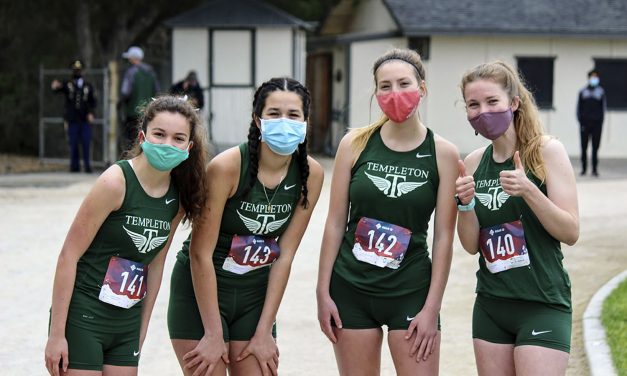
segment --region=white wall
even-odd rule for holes
[[[359,42],[352,43],[349,48],[350,58],[350,85],[349,87],[350,95],[348,108],[350,112],[348,123],[349,127],[363,127],[377,120],[382,115],[376,100],[373,96],[374,90],[374,81],[372,73],[372,65],[377,58],[391,48],[407,46],[406,38],[392,38],[390,39],[382,39],[373,41]]]
[[[262,83],[273,77],[286,76],[292,76],[292,46],[293,42],[291,29],[283,28],[259,28],[256,33],[256,53],[257,57],[256,68],[256,81],[255,86],[258,86]]]
[[[209,38],[208,30],[203,28],[174,28],[172,35],[172,81],[176,82],[185,78],[187,74],[190,70],[196,70],[199,81],[203,87],[207,85],[209,80],[208,76]]]
[[[464,71],[480,63],[500,59],[516,65],[516,57],[524,56],[545,57],[555,56],[554,76],[553,109],[541,111],[541,117],[547,132],[558,137],[565,145],[571,156],[579,156],[579,133],[576,118],[576,103],[578,90],[585,85],[587,73],[593,66],[593,57],[627,57],[627,43],[607,40],[564,38],[560,39],[511,37],[465,37],[433,36],[431,42],[431,52],[427,77],[429,95],[427,125],[457,145],[461,153],[465,154],[487,143],[481,136],[475,137],[472,129],[466,119],[459,83]],[[627,138],[627,112],[610,111],[606,117],[600,151],[600,157],[627,157],[627,151],[621,142]]]
[[[357,8],[354,12],[354,17],[350,26],[351,32],[365,32],[372,33],[393,31],[397,30],[397,26],[394,20],[381,0],[362,0],[358,2]]]
[[[213,115],[213,120],[211,126],[212,138],[221,150],[231,146],[236,145],[247,140],[248,130],[251,121],[252,101],[254,89],[246,88],[211,88]]]

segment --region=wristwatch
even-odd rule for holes
[[[463,212],[466,211],[470,211],[474,209],[475,205],[475,198],[473,197],[471,201],[468,204],[464,205],[458,196],[459,195],[455,195],[455,198],[457,205],[458,210]]]

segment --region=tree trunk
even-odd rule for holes
[[[79,1],[77,5],[76,14],[76,30],[77,44],[79,47],[79,52],[86,67],[95,68],[92,67],[93,57],[93,42],[90,19],[90,10],[87,1]]]

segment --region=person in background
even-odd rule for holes
[[[600,144],[603,124],[606,107],[606,98],[604,89],[600,84],[600,78],[598,72],[594,69],[588,72],[588,84],[579,93],[577,104],[577,118],[580,125],[581,151],[581,170],[580,175],[585,175],[587,171],[587,151],[589,140],[591,140],[592,146],[592,174],[595,178],[599,176],[598,167],[598,151]]]
[[[202,110],[204,106],[204,96],[203,91],[198,81],[196,71],[190,71],[187,75],[185,79],[174,84],[170,89],[170,94],[183,96],[186,95],[190,99],[192,103],[197,109]]]
[[[119,146],[121,151],[125,152],[129,150],[137,138],[138,128],[138,121],[141,116],[141,108],[160,92],[160,86],[153,68],[149,65],[143,62],[144,52],[140,47],[132,46],[126,52],[122,54],[122,57],[128,60],[131,65],[126,71],[122,81],[120,93],[120,102],[124,104],[124,120],[120,134],[120,141]]]
[[[535,100],[522,82],[516,69],[504,62],[496,61],[476,66],[465,73],[460,83],[468,120],[474,131],[491,141],[489,145],[471,152],[458,166],[459,176],[456,181],[456,198],[458,205],[458,235],[464,249],[471,255],[479,254],[475,303],[472,321],[472,338],[479,376],[550,375],[565,375],[569,356],[572,320],[571,284],[563,263],[562,242],[572,246],[579,237],[579,216],[575,175],[567,153],[561,142],[544,134]]]
[[[180,220],[195,220],[200,214],[206,200],[205,177],[206,146],[205,131],[195,110],[190,103],[175,97],[165,96],[148,103],[141,121],[141,131],[128,159],[119,161],[103,172],[85,198],[70,228],[58,258],[53,286],[48,339],[45,350],[45,364],[50,375],[137,376],[137,368],[152,311],[160,286],[166,254]]]
[[[55,78],[51,84],[51,89],[57,93],[63,93],[65,97],[64,114],[64,123],[66,127],[70,146],[70,172],[80,172],[79,145],[83,159],[83,166],[84,172],[91,173],[92,171],[90,161],[90,147],[92,136],[92,125],[94,118],[94,111],[96,107],[96,100],[93,86],[88,82],[84,80],[83,75],[84,63],[80,60],[75,60],[69,65],[72,70],[72,78],[62,82]]]

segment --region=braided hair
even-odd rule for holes
[[[266,99],[271,93],[277,90],[295,92],[302,100],[304,119],[308,119],[311,96],[308,89],[296,80],[286,77],[273,78],[260,85],[254,94],[252,119],[250,124],[248,136],[249,174],[248,184],[243,193],[245,196],[251,190],[257,180],[261,132],[255,121],[255,116],[260,119],[265,105]],[[302,198],[301,203],[303,208],[307,208],[308,204],[307,194],[308,195],[307,181],[309,176],[309,167],[307,159],[307,136],[303,143],[299,144],[297,151],[295,151],[293,156],[297,159],[301,181],[301,192]]]

